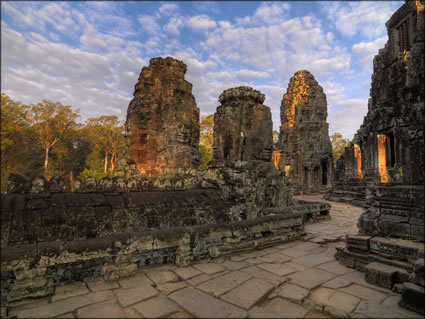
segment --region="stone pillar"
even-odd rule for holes
[[[322,163],[327,162],[333,158],[332,153],[332,148],[328,132],[328,124],[326,123],[327,113],[327,101],[323,89],[318,83],[310,72],[305,70],[302,70],[295,73],[288,85],[287,93],[283,95],[281,109],[281,124],[279,138],[277,146],[281,153],[281,161],[287,165],[291,165],[291,176],[289,180],[290,185],[297,190],[308,190],[311,192],[316,192],[327,187],[327,183],[323,185],[323,176],[319,176],[324,168]],[[332,166],[327,166],[330,177],[332,173]],[[309,167],[307,175],[305,177],[304,167]],[[331,178],[327,179],[330,183]]]
[[[199,141],[199,118],[200,112],[195,102],[195,98],[192,94],[192,85],[184,79],[187,67],[184,63],[171,57],[163,58],[151,58],[149,66],[143,67],[134,91],[134,97],[128,107],[126,125],[127,164],[135,165],[139,173],[146,176],[160,176],[167,172],[175,173],[183,169],[197,169],[199,165],[199,155],[198,151]]]
[[[239,87],[223,91],[219,98],[221,105],[217,107],[217,110],[214,117],[214,128],[213,157],[214,161],[233,161],[244,160],[242,161],[256,160],[271,161],[272,155],[272,124],[270,108],[262,104],[264,100],[264,95],[260,92],[249,87]]]

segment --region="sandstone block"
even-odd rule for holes
[[[173,293],[168,297],[182,307],[185,310],[192,315],[199,318],[246,318],[248,314],[245,310],[222,301],[196,289],[189,287]]]
[[[256,278],[252,278],[239,286],[231,290],[222,296],[221,299],[247,310],[253,306],[261,301],[274,287],[273,285],[265,281]]]
[[[137,304],[132,307],[134,309],[142,315],[143,315],[143,318],[164,318],[175,312],[179,311],[179,307],[164,296],[158,296]]]

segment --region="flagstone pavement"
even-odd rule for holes
[[[389,290],[366,283],[363,273],[341,265],[334,258],[336,247],[344,245],[345,233],[356,233],[357,229],[356,223],[362,209],[344,203],[330,202],[332,206],[331,211],[331,220],[305,226],[306,235],[303,240],[286,243],[263,249],[219,258],[208,262],[198,263],[182,268],[171,265],[156,266],[145,269],[133,277],[106,283],[102,278],[94,278],[58,287],[54,295],[46,298],[19,302],[9,305],[8,316],[18,318],[237,318],[328,318],[332,317],[355,318],[422,318],[422,316],[397,306],[400,295]],[[296,197],[305,200],[324,201],[321,195],[304,195]]]

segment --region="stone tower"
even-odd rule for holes
[[[262,104],[265,98],[264,94],[249,87],[242,86],[223,91],[219,98],[221,105],[217,107],[214,120],[213,160],[235,161],[240,160],[244,161],[255,160],[259,160],[270,161],[272,153],[272,121],[270,108]]]
[[[163,58],[151,58],[149,66],[143,67],[134,91],[134,98],[130,103],[127,111],[126,128],[127,162],[134,165],[141,174],[147,176],[160,176],[167,172],[177,173],[183,169],[196,169],[199,164],[198,146],[199,142],[199,120],[200,112],[195,102],[195,98],[192,94],[192,84],[184,79],[187,67],[184,63],[171,57]]]
[[[281,124],[278,145],[278,151],[275,152],[275,159],[278,158],[278,169],[284,170],[290,184],[295,190],[312,192],[316,192],[324,188],[330,183],[330,179],[332,167],[332,149],[328,131],[328,124],[326,123],[327,113],[327,101],[323,89],[318,83],[310,72],[305,70],[302,70],[295,73],[289,82],[287,93],[283,95],[281,106]]]

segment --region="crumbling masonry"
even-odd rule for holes
[[[275,162],[279,169],[285,172],[290,186],[296,191],[317,192],[330,186],[333,163],[332,148],[328,133],[326,96],[322,88],[311,73],[304,69],[295,73],[289,82],[287,93],[283,97],[281,107],[281,124],[278,145],[274,155],[279,160]]]
[[[424,26],[425,4],[421,1],[407,1],[404,5],[394,13],[386,24],[389,40],[374,58],[374,71],[372,77],[371,97],[368,106],[368,112],[350,147],[346,149],[343,160],[338,166],[342,173],[338,174],[340,184],[336,184],[329,196],[337,199],[339,187],[345,184],[363,185],[363,213],[358,222],[359,236],[347,236],[347,247],[338,251],[337,257],[343,263],[366,272],[366,281],[403,292],[400,305],[417,312],[424,313],[424,164],[424,129],[425,75]]]

